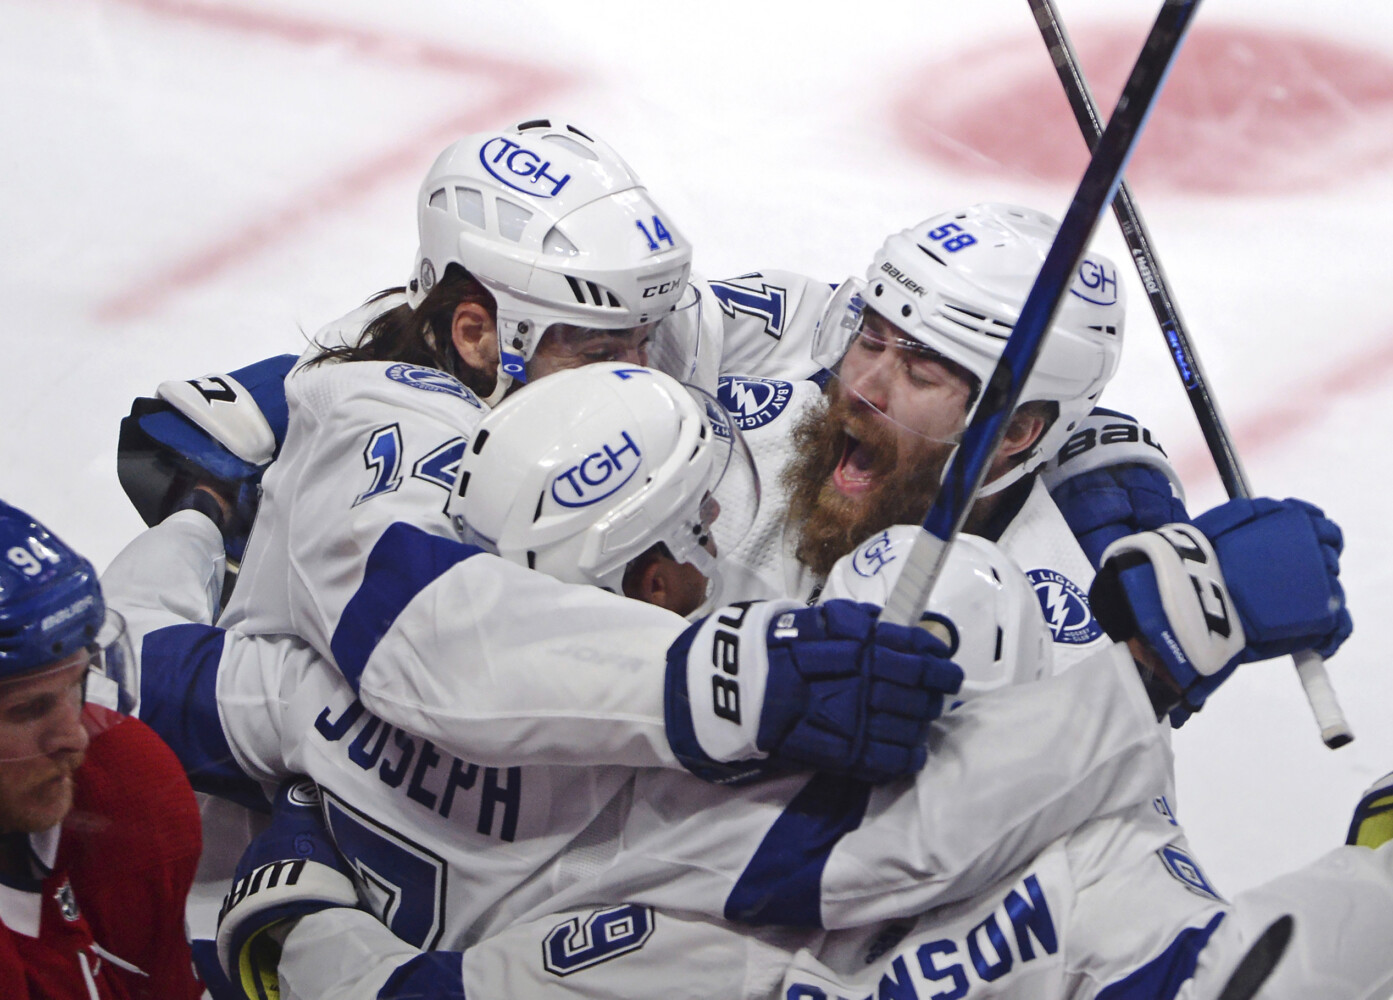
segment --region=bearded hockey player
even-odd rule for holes
[[[863,279],[849,279],[835,293],[818,330],[812,354],[833,376],[819,382],[727,377],[721,395],[745,431],[767,492],[758,522],[732,560],[732,594],[814,596],[833,563],[867,538],[897,523],[919,523],[931,502],[947,462],[979,399],[1058,227],[1054,220],[1029,208],[984,203],[933,217],[886,239]],[[1186,517],[1167,462],[1128,418],[1092,413],[1120,358],[1125,317],[1125,297],[1112,261],[1090,250],[1080,264],[987,474],[966,529],[997,541],[1028,572],[1056,641],[1056,669],[1064,669],[1106,641],[1085,599],[1100,541]],[[1067,459],[1056,477],[1075,481],[1069,503],[1072,521],[1063,517],[1038,473],[1051,460]],[[1115,425],[1104,448],[1065,447]]]
[[[137,694],[136,668],[120,616],[107,610],[92,565],[22,511],[0,501],[0,983],[7,1000],[65,997],[119,1000],[198,997],[203,988],[194,977],[183,926],[184,903],[199,855],[199,826],[193,795],[176,759],[145,725],[114,710],[130,710]]]
[[[722,794],[707,784],[708,802],[670,787],[686,779],[671,772],[643,772],[620,804],[621,824],[613,841],[584,836],[537,880],[557,891],[539,910],[459,953],[421,952],[345,900],[359,862],[342,857],[342,804],[311,805],[301,792],[282,796],[275,825],[244,863],[246,895],[233,894],[223,925],[228,949],[249,949],[274,926],[283,996],[343,995],[391,1000],[424,994],[475,998],[509,991],[532,997],[650,996],[657,981],[670,996],[807,997],[921,995],[953,983],[988,997],[1183,997],[1213,995],[1264,928],[1291,911],[1302,928],[1275,980],[1288,990],[1315,989],[1355,998],[1393,973],[1377,931],[1393,904],[1393,854],[1352,847],[1230,902],[1223,899],[1196,864],[1164,793],[1164,768],[1122,767],[1115,775],[1148,788],[1128,807],[1096,802],[1100,815],[1017,865],[1007,860],[1043,822],[1029,799],[1047,790],[1051,808],[1080,789],[1022,773],[1048,759],[1050,751],[1012,759],[1010,736],[1028,740],[1061,684],[1091,679],[1072,693],[1080,726],[1108,713],[1128,717],[1138,739],[1163,744],[1157,722],[1169,705],[1151,701],[1121,644],[1047,681],[1049,643],[1029,584],[991,543],[963,536],[954,547],[938,614],[967,669],[962,706],[945,716],[932,742],[936,760],[913,783],[876,789],[825,777],[794,777]],[[1219,676],[1237,645],[1208,638],[1185,554],[1196,545],[1211,559],[1206,577],[1239,611],[1246,641],[1269,651],[1271,621],[1305,619],[1309,640],[1327,647],[1343,632],[1342,614],[1327,615],[1328,600],[1293,600],[1249,576],[1242,550],[1260,536],[1276,565],[1314,569],[1339,548],[1328,524],[1298,504],[1267,504],[1259,518],[1234,525],[1224,508],[1199,520],[1215,541],[1191,526],[1126,541],[1117,554],[1142,552],[1170,616],[1162,629],[1179,638],[1202,676]],[[877,599],[888,590],[914,529],[894,529],[838,564],[828,587],[840,596]],[[326,883],[337,878],[342,891],[260,889],[291,843],[309,840]],[[1378,847],[1387,789],[1371,793],[1355,822],[1365,843]],[[1161,636],[1108,614],[1108,626],[1143,655]],[[979,827],[1005,832],[991,847],[953,824],[966,811]],[[1093,700],[1116,683],[1122,696],[1111,708]],[[1231,596],[1215,559],[1237,570]],[[1053,753],[1062,766],[1072,741],[1057,738]],[[740,929],[731,920],[791,928]],[[979,768],[982,780],[953,781]]]

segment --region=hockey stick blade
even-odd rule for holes
[[[880,617],[885,621],[905,625],[919,621],[953,536],[960,530],[1061,302],[1102,215],[1113,198],[1124,169],[1162,87],[1200,0],[1165,0],[1112,115],[1096,147],[990,379],[984,387],[981,400],[946,471],[945,477]]]
[[[1283,915],[1271,923],[1258,938],[1240,961],[1226,983],[1216,1000],[1251,1000],[1262,987],[1286,951],[1294,928],[1294,921],[1291,915]]]
[[[1251,497],[1252,491],[1231,436],[1209,389],[1209,384],[1171,292],[1170,284],[1125,178],[1119,184],[1113,203],[1113,210],[1204,437],[1229,497]],[[1086,143],[1093,149],[1103,132],[1097,105],[1053,0],[1027,0]],[[1324,743],[1333,750],[1352,741],[1353,736],[1319,655],[1305,652],[1293,660]]]

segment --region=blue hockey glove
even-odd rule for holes
[[[124,490],[147,525],[157,524],[173,511],[192,505],[188,494],[197,484],[214,490],[228,504],[229,516],[213,518],[222,530],[229,558],[240,561],[260,496],[260,477],[284,440],[288,419],[283,379],[297,360],[292,354],[270,358],[225,375],[212,375],[193,380],[164,382],[154,398],[138,398],[121,424],[118,448],[118,477]]]
[[[1181,486],[1160,445],[1130,416],[1099,408],[1092,412],[1041,472],[1043,481],[1079,543],[1095,568],[1101,564],[1102,554],[1109,544],[1124,536],[1170,524],[1188,522]]]
[[[285,783],[276,795],[270,826],[252,841],[237,865],[233,884],[220,911],[216,943],[219,961],[231,982],[248,1000],[262,1000],[279,995],[278,965],[284,938],[296,919],[330,907],[358,907],[358,898],[349,867],[336,850],[320,812],[319,793],[312,781],[304,780]]]
[[[1183,713],[1197,710],[1238,664],[1310,649],[1329,657],[1353,628],[1337,576],[1342,540],[1339,529],[1316,508],[1299,500],[1262,500],[1233,500],[1201,516],[1191,525],[1174,525],[1125,538],[1110,546],[1089,596],[1096,618],[1116,641],[1139,637],[1159,660],[1165,676],[1148,685],[1158,711],[1178,707]]]
[[[673,751],[686,768],[708,780],[735,784],[775,771],[801,767],[879,783],[913,773],[925,764],[927,727],[942,712],[944,695],[958,692],[963,672],[949,660],[947,646],[924,630],[879,623],[875,606],[838,600],[807,608],[789,600],[731,605],[692,625],[669,649],[666,694],[667,729]]]

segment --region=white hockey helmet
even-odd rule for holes
[[[692,248],[623,159],[606,144],[568,122],[540,119],[460,139],[441,153],[423,181],[418,198],[419,249],[406,295],[415,309],[451,264],[463,268],[494,295],[500,357],[497,385],[488,402],[496,403],[514,381],[526,381],[526,366],[547,329],[557,323],[589,330],[622,330],[662,321],[679,308],[692,309],[697,298],[688,285]],[[685,379],[695,362],[697,322],[679,323],[680,344],[652,336],[650,363]]]
[[[465,539],[514,562],[572,583],[590,583],[621,594],[624,571],[631,561],[661,541],[676,561],[693,563],[708,579],[710,593],[717,586],[716,555],[734,548],[753,522],[759,499],[759,480],[743,440],[729,413],[710,395],[653,369],[612,363],[601,363],[555,373],[511,396],[484,418],[465,452],[449,510]]]
[[[1035,591],[1016,563],[998,545],[975,535],[959,534],[954,539],[929,600],[925,617],[939,621],[931,628],[940,635],[939,625],[945,625],[953,661],[964,670],[964,680],[959,699],[1049,676],[1052,669],[1052,641]],[[921,527],[898,524],[876,535],[834,564],[820,599],[842,598],[884,606]]]
[[[1032,209],[1006,204],[987,203],[935,216],[886,239],[863,280],[851,279],[839,288],[822,319],[814,349],[818,363],[834,369],[861,328],[864,308],[885,318],[912,340],[968,370],[977,380],[977,393],[988,382],[1058,229],[1057,220]],[[1119,365],[1125,317],[1125,293],[1114,264],[1103,255],[1089,250],[1083,257],[1017,402],[1054,401],[1060,413],[1025,459],[982,491],[994,492],[1032,471],[1053,456],[1094,406]]]

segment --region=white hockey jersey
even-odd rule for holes
[[[793,554],[796,541],[788,527],[787,502],[779,477],[793,456],[791,432],[802,416],[818,403],[822,389],[817,382],[725,375],[720,382],[720,400],[734,415],[754,459],[761,483],[761,501],[756,521],[738,547],[722,555],[720,602],[785,597],[812,600],[822,583]],[[1023,569],[1035,590],[1054,640],[1054,670],[1063,671],[1111,644],[1089,608],[1087,593],[1095,572],[1041,481],[1036,479],[995,540]]]
[[[935,726],[932,766],[915,779],[873,790],[860,782],[803,776],[765,783],[740,794],[676,772],[611,767],[468,761],[372,715],[338,674],[302,643],[286,638],[251,637],[194,623],[217,567],[198,567],[198,553],[215,550],[216,530],[199,515],[180,514],[135,540],[114,562],[105,582],[111,602],[127,612],[148,664],[142,713],[195,773],[272,786],[294,774],[307,774],[324,789],[329,823],[339,847],[361,873],[369,900],[402,937],[418,947],[462,947],[530,912],[548,912],[569,900],[630,899],[750,922],[837,926],[915,912],[944,899],[962,898],[1089,816],[1150,800],[1170,772],[1170,753],[1131,663],[1122,655],[1100,657],[1066,676],[973,700]],[[158,585],[142,569],[154,561],[167,568]],[[396,888],[379,900],[372,893],[385,880]]]

